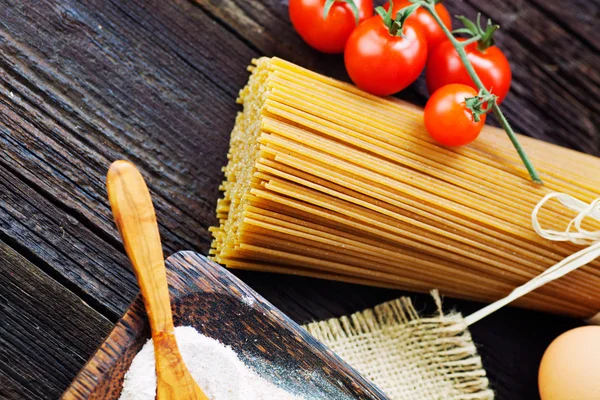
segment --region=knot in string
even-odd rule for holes
[[[600,222],[600,197],[589,204],[563,193],[550,193],[540,200],[532,212],[532,224],[534,229],[540,236],[553,241],[569,241],[576,244],[590,245],[600,241],[600,230],[596,231],[588,231],[582,228],[582,223],[586,217],[594,218]],[[564,231],[559,231],[552,229],[546,229],[542,228],[538,218],[539,212],[546,203],[554,197],[562,204],[573,211],[578,212],[578,215],[570,221]]]

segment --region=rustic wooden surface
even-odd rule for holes
[[[137,164],[148,181],[155,202],[166,256],[184,248],[206,253],[211,242],[206,228],[215,223],[214,210],[230,132],[237,109],[234,98],[247,79],[246,65],[253,56],[276,55],[344,80],[342,57],[321,55],[305,46],[288,25],[286,0],[170,0],[90,1],[61,0],[0,0],[0,304],[0,398],[57,398],[135,296],[137,288],[111,216],[103,184],[110,162],[123,157]],[[600,156],[600,41],[595,33],[600,7],[598,0],[557,1],[447,0],[450,13],[472,15],[481,10],[503,26],[497,41],[514,65],[513,87],[503,106],[516,131]],[[556,335],[580,322],[534,312],[506,309],[474,326],[472,331],[499,399],[535,399],[537,366],[543,350]],[[239,272],[241,278],[297,322],[341,316],[398,296],[401,292],[299,278]],[[420,80],[400,96],[422,105],[426,98],[424,82]],[[480,306],[472,303],[447,301],[447,305],[467,313]],[[425,312],[432,305],[427,296],[414,296]]]
[[[171,308],[176,326],[191,326],[207,336],[218,339],[234,349],[245,363],[266,380],[280,385],[292,393],[309,393],[318,398],[386,400],[385,395],[297,324],[224,268],[195,252],[177,252],[166,261],[172,301]],[[139,296],[94,356],[79,374],[64,394],[63,400],[79,400],[88,399],[109,400],[118,399],[122,388],[124,375],[135,354],[139,351],[149,335],[143,328],[146,319]],[[263,360],[266,365],[257,364],[255,360]],[[314,371],[307,375],[302,371]]]

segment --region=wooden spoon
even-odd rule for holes
[[[155,352],[157,383],[157,400],[178,399],[208,399],[191,376],[183,361],[176,342],[164,261],[158,226],[150,194],[142,176],[134,165],[126,161],[116,161],[110,167],[107,177],[107,186],[109,201],[128,256],[131,262],[138,281],[151,329]]]

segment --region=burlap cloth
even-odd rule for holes
[[[304,326],[311,334],[326,345],[394,400],[453,400],[494,399],[494,393],[489,388],[489,383],[476,349],[462,316],[458,313],[442,314],[440,297],[434,294],[439,314],[432,318],[421,318],[408,298],[402,298],[381,304],[374,308],[336,319],[312,323]]]

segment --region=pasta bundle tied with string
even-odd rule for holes
[[[372,96],[351,85],[318,74],[277,58],[254,59],[249,82],[239,95],[243,110],[238,116],[232,134],[223,186],[224,197],[218,201],[217,212],[220,226],[211,228],[214,239],[211,252],[213,258],[228,267],[299,275],[422,292],[437,288],[445,295],[481,301],[496,300],[581,248],[573,243],[549,241],[538,236],[531,226],[531,213],[538,201],[547,194],[559,190],[589,203],[600,195],[600,159],[526,137],[520,139],[546,185],[532,184],[504,131],[486,126],[477,141],[464,148],[445,148],[434,143],[424,130],[422,110],[395,99]],[[595,261],[515,301],[520,306],[587,318],[600,311],[600,261]],[[559,202],[548,202],[536,218],[546,227],[565,227],[572,217]],[[599,230],[600,221],[583,221],[589,230]]]

